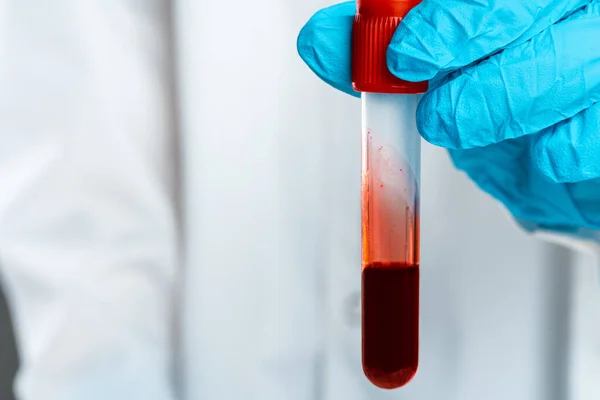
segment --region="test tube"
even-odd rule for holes
[[[396,28],[402,19],[419,1],[409,0],[358,0],[353,32],[352,76],[354,89],[362,92],[362,359],[364,373],[373,384],[384,389],[395,389],[405,385],[416,375],[419,358],[419,268],[420,246],[419,207],[421,138],[417,130],[415,118],[420,93],[427,91],[427,84],[401,81],[390,73],[386,65],[386,51]]]

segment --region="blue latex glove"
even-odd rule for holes
[[[428,142],[448,148],[456,167],[466,172],[477,185],[503,203],[529,229],[543,228],[575,232],[581,228],[600,229],[600,103],[600,13],[600,0],[425,0],[405,17],[400,25],[388,50],[388,67],[396,76],[409,81],[432,80],[430,90],[424,96],[417,113],[419,131]],[[312,70],[329,84],[349,94],[358,95],[351,89],[350,74],[351,29],[355,7],[354,1],[320,11],[304,27],[298,39],[298,52]]]

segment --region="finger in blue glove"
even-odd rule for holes
[[[361,94],[353,90],[351,80],[351,50],[352,28],[356,7],[355,1],[351,1],[330,7],[317,12],[302,29],[297,40],[297,48],[300,56],[314,73],[328,84],[346,93],[359,98]]]
[[[590,0],[460,0],[424,0],[406,16],[397,30],[388,50],[388,66],[391,72],[403,79],[411,81],[420,81],[429,80],[440,74],[457,69],[494,53],[501,49],[523,43],[565,17],[589,4]]]
[[[453,149],[479,147],[539,132],[569,118],[590,107],[600,100],[600,41],[589,39],[600,35],[600,5],[592,4],[563,21],[554,25],[522,44],[505,50],[481,62],[461,69],[447,76],[422,99],[417,115],[417,122],[421,133],[425,139],[436,145]]]

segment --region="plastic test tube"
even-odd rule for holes
[[[415,116],[420,94],[427,90],[427,82],[414,83],[402,81],[392,75],[386,66],[386,50],[400,21],[420,0],[358,0],[353,32],[352,78],[354,89],[362,93],[362,134],[363,138],[362,175],[362,356],[364,373],[375,386],[391,390],[406,385],[414,376],[418,368],[419,318],[419,202],[421,138],[416,127]]]

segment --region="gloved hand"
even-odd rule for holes
[[[600,228],[600,103],[600,15],[600,0],[423,0],[401,23],[388,50],[388,69],[399,78],[411,81],[431,80],[430,89],[423,97],[417,113],[417,123],[422,136],[431,143],[448,148],[456,167],[466,172],[477,185],[500,201],[531,230],[539,228],[571,231]],[[350,79],[351,28],[355,9],[354,1],[320,11],[303,27],[298,40],[298,49],[301,56],[315,73],[332,86],[353,95]]]

